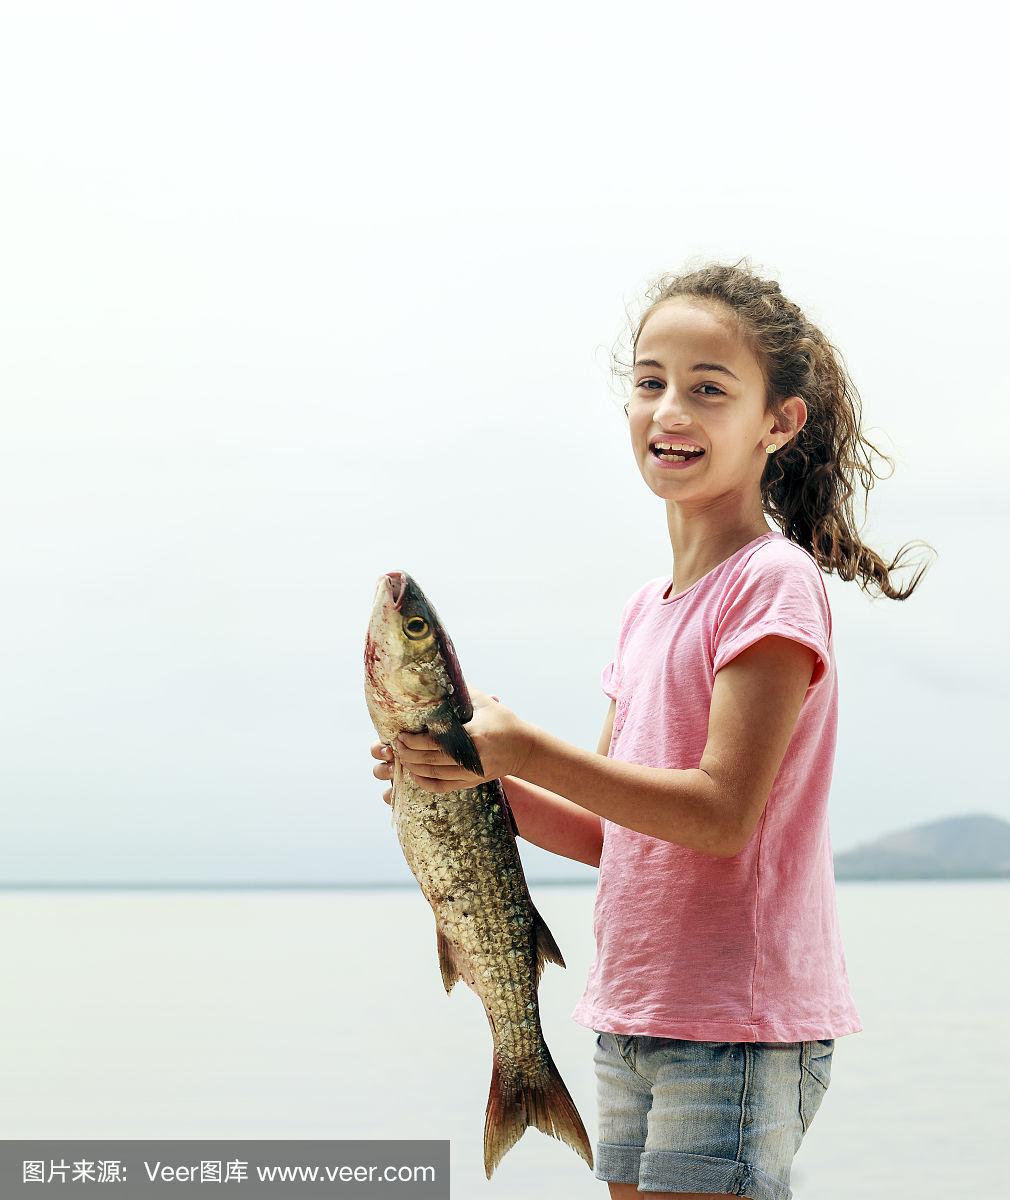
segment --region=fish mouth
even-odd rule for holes
[[[388,586],[393,599],[393,606],[394,610],[399,610],[405,593],[406,583],[406,576],[404,572],[400,571],[393,571],[385,573],[384,578]]]

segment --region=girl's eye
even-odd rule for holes
[[[647,384],[654,383],[660,388],[664,386],[661,381],[653,379],[641,380],[637,386],[646,390],[655,390],[646,386]],[[699,387],[712,388],[714,389],[715,394],[721,395],[725,394],[722,390],[715,385],[707,384],[698,385]],[[713,393],[704,393],[710,395]]]

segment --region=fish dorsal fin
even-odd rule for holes
[[[552,934],[534,905],[533,910],[535,937],[535,979],[538,984],[544,967],[547,962],[552,962],[566,969],[563,957]]]
[[[440,928],[436,926],[438,957],[444,986],[447,994],[451,992],[457,980],[462,977],[455,955],[452,944]]]
[[[469,735],[463,727],[450,705],[442,703],[426,721],[426,732],[459,766],[482,777],[484,772],[478,751]]]

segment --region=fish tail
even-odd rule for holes
[[[533,1078],[511,1063],[500,1059],[496,1047],[493,1058],[493,1066],[484,1133],[484,1156],[486,1176],[490,1179],[493,1171],[510,1148],[514,1146],[528,1127],[533,1126],[569,1145],[592,1167],[593,1154],[583,1122],[550,1054],[546,1052],[547,1067],[546,1074]]]

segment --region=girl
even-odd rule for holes
[[[909,597],[926,567],[902,590],[891,580],[906,547],[888,564],[858,539],[850,503],[857,478],[866,492],[873,486],[872,445],[861,435],[859,398],[833,346],[798,307],[743,264],[714,264],[654,283],[632,339],[631,398],[626,406],[633,456],[646,484],[665,505],[674,569],[638,588],[624,606],[614,659],[601,672],[610,703],[597,754],[567,744],[471,688],[475,712],[467,727],[490,778],[501,777],[522,837],[552,852],[599,867],[594,919],[596,955],[573,1019],[595,1031],[599,1137],[595,1170],[615,1198],[743,1196],[756,1200],[788,1200],[791,1162],[828,1088],[834,1040],[862,1029],[850,991],[837,918],[827,805],[836,739],[837,689],[831,614],[822,571],[896,599]],[[423,787],[439,793],[477,784],[425,735],[405,735],[393,751]],[[373,767],[376,778],[391,778],[391,761]],[[375,742],[376,759],[392,753]]]

